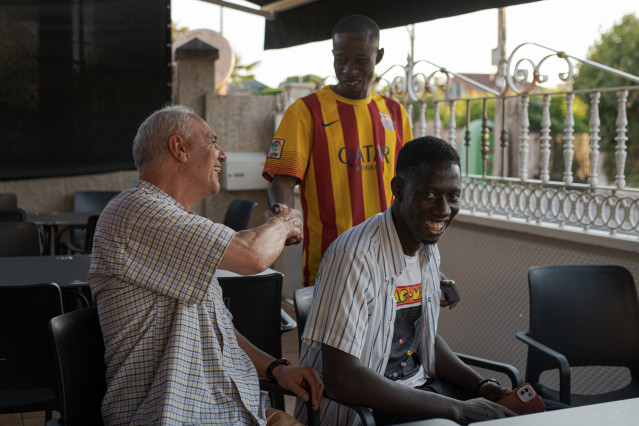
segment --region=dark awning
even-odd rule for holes
[[[266,10],[276,10],[275,19],[266,21],[265,30],[264,49],[283,48],[312,42],[330,39],[332,28],[343,17],[353,14],[363,14],[375,20],[381,29],[390,28],[488,9],[533,2],[539,0],[457,0],[437,1],[415,0],[318,0],[314,1],[302,0],[248,0]],[[278,12],[280,5],[287,3],[290,9]],[[442,40],[442,35],[433,35],[435,40]],[[485,24],[492,26],[493,22]]]

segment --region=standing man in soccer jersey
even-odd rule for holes
[[[268,191],[269,205],[280,203],[294,208],[294,188],[299,182],[304,221],[303,258],[303,286],[313,285],[322,255],[334,239],[344,231],[387,209],[392,200],[390,182],[395,173],[396,157],[404,142],[413,139],[408,116],[402,105],[391,99],[372,92],[370,87],[373,80],[375,67],[382,59],[384,50],[379,48],[379,29],[376,23],[365,16],[353,15],[342,19],[334,28],[332,37],[335,74],[339,82],[296,101],[287,110],[270,146],[262,176],[271,181]],[[287,243],[299,243],[300,239],[290,239]]]

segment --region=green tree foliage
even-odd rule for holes
[[[255,80],[255,74],[253,74],[253,71],[256,66],[259,65],[260,61],[256,61],[252,63],[245,65],[241,63],[241,57],[235,53],[235,65],[231,75],[229,79],[230,84],[237,87],[241,87],[243,86],[242,82]]]
[[[171,38],[172,42],[175,42],[179,36],[189,31],[189,27],[178,27],[178,23],[176,22],[171,22]]]
[[[639,18],[631,14],[627,14],[612,29],[602,35],[600,40],[589,49],[587,59],[594,61],[633,75],[639,75]],[[604,170],[611,181],[616,173],[615,154],[616,121],[618,112],[617,92],[602,93],[599,107],[601,124],[600,129],[601,149],[604,154]],[[625,173],[628,184],[635,186],[639,184],[639,92],[630,90],[627,105],[628,130],[627,155]],[[632,84],[628,80],[597,69],[587,65],[581,65],[574,83],[574,89],[583,89],[626,86]],[[583,102],[589,102],[588,95],[583,95]]]

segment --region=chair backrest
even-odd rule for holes
[[[60,401],[61,415],[66,426],[83,425],[102,425],[101,405],[106,389],[106,369],[104,361],[104,344],[98,314],[97,307],[90,307],[84,309],[76,310],[54,318],[50,322],[50,336],[53,343],[55,356],[57,363],[61,394]]]
[[[120,193],[120,191],[78,191],[74,193],[74,212],[101,212],[111,199]]]
[[[24,222],[26,219],[26,213],[23,209],[19,208],[4,208],[0,207],[0,222],[7,222],[5,221],[14,222]]]
[[[49,320],[63,313],[61,291],[58,285],[54,283],[7,286],[0,286],[0,392],[4,395],[4,399],[10,399],[4,392],[10,391],[49,388],[57,395],[57,378],[53,352],[49,337]]]
[[[15,194],[11,193],[0,193],[0,208],[16,208],[18,207],[17,202],[17,198]]]
[[[233,316],[233,323],[236,329],[253,344],[273,357],[278,358],[282,357],[281,336],[281,308],[282,274],[278,272],[247,276],[217,277],[222,289],[225,304]]]
[[[41,254],[40,238],[37,226],[33,223],[25,222],[0,222],[0,256],[32,256]]]
[[[230,204],[226,212],[224,220],[224,225],[228,226],[236,231],[247,230],[252,212],[259,203],[240,199],[235,199]]]
[[[298,337],[299,343],[301,346],[301,339],[307,318],[310,307],[312,302],[314,291],[315,286],[310,286],[299,289],[294,292],[294,306],[296,318],[298,329]]]
[[[530,310],[530,331],[531,337],[565,355],[571,366],[626,366],[634,377],[639,377],[639,302],[633,277],[628,270],[620,266],[579,265],[532,267],[529,272]],[[536,382],[543,371],[556,368],[556,364],[538,351],[529,348],[526,379]]]
[[[85,237],[85,253],[91,253],[93,244],[93,240],[98,219],[99,219],[99,215],[91,215],[88,219],[86,232]]]

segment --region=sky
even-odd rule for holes
[[[208,29],[221,33],[244,64],[260,61],[254,72],[257,80],[271,87],[276,87],[289,76],[313,74],[323,77],[334,76],[330,40],[288,48],[263,51],[264,18],[251,14],[226,8],[220,13],[221,7],[201,0],[171,0],[172,20],[180,27],[187,27],[191,30]],[[508,54],[521,43],[534,42],[569,54],[579,58],[585,58],[589,47],[600,39],[601,34],[611,29],[625,14],[632,13],[639,17],[639,0],[544,0],[527,4],[506,7],[506,49]],[[490,9],[482,11],[415,24],[415,60],[424,59],[458,73],[494,73],[496,68],[492,63],[492,49],[498,46],[497,33],[498,9]],[[378,75],[397,64],[405,65],[410,49],[410,38],[406,27],[381,30],[380,45],[385,51],[384,57],[376,69]],[[558,82],[556,75],[567,70],[565,64],[559,60],[545,61],[542,71],[549,74],[551,85]],[[549,51],[535,48],[519,49],[521,55],[538,63]],[[250,3],[239,0],[229,0],[235,3],[255,7]]]

